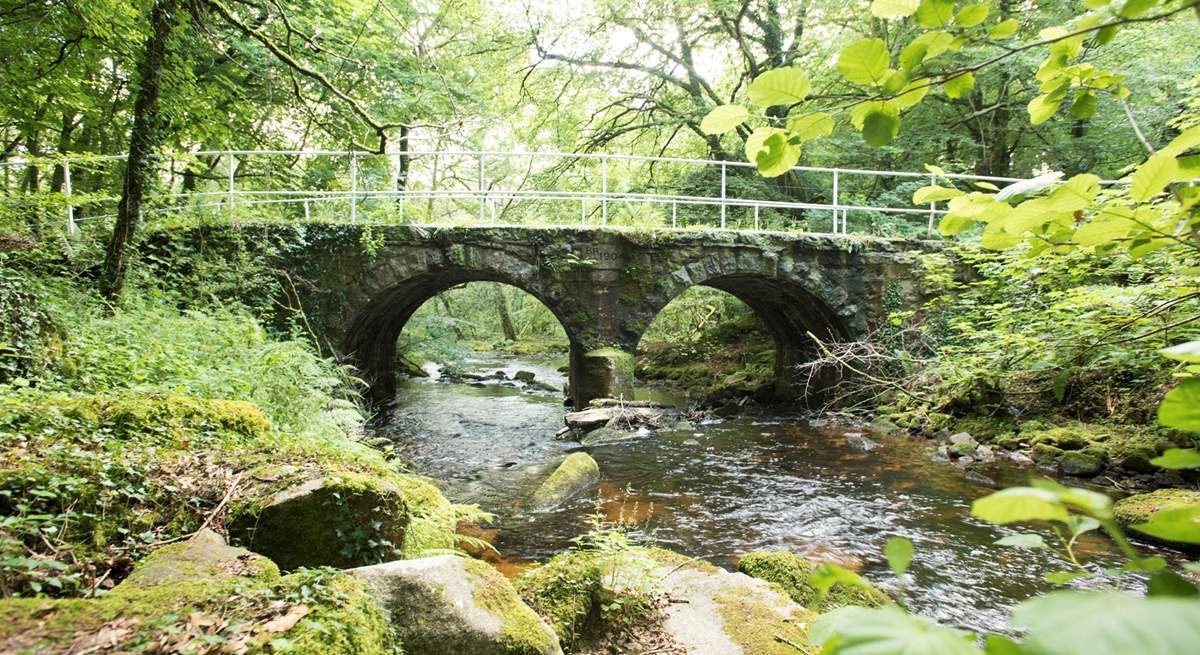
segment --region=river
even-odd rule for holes
[[[392,440],[418,473],[438,479],[452,501],[478,504],[498,517],[488,532],[507,565],[544,559],[572,545],[572,540],[587,531],[596,517],[622,522],[643,541],[733,569],[738,556],[757,549],[786,549],[820,558],[863,563],[862,574],[880,586],[895,591],[898,584],[879,554],[888,537],[899,535],[913,540],[917,554],[903,585],[910,609],[975,632],[1002,631],[1009,609],[1019,601],[1055,588],[1043,580],[1043,574],[1065,568],[1048,553],[999,547],[992,542],[1017,530],[992,526],[969,517],[970,502],[993,489],[952,464],[930,460],[928,443],[912,437],[866,434],[879,445],[868,452],[853,443],[864,429],[786,415],[761,413],[699,424],[689,431],[663,431],[585,450],[597,460],[603,477],[597,494],[579,498],[559,510],[537,514],[524,509],[527,496],[578,442],[553,440],[566,412],[557,393],[525,391],[498,381],[469,384],[416,380],[401,385],[390,421],[376,429]],[[482,356],[470,364],[478,372],[530,370],[541,380],[561,387],[564,377],[551,365]],[[1086,535],[1077,550],[1096,562],[1117,562],[1114,549],[1104,536]],[[999,463],[980,470],[1001,485],[1022,484],[1032,472]]]

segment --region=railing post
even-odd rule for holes
[[[63,188],[66,201],[66,229],[69,236],[77,233],[77,226],[74,217],[74,209],[71,201],[72,193],[72,181],[70,163],[69,159],[63,159],[64,184]]]
[[[607,175],[607,158],[602,155],[601,157],[602,175],[602,188],[601,192],[602,202],[602,227],[607,225],[608,178]]]
[[[351,222],[357,222],[357,201],[358,179],[357,151],[350,151],[349,156],[350,178]]]
[[[837,170],[833,171],[832,192],[833,226],[832,232],[836,235],[839,231],[838,226],[839,185],[839,174]]]
[[[927,229],[927,236],[932,238],[936,215],[936,201],[931,201],[930,206],[930,210]],[[936,186],[937,181],[936,176],[937,175],[931,174],[930,178],[931,182],[930,181],[931,186]]]
[[[484,153],[480,151],[478,165],[478,190],[480,199],[479,202],[479,222],[481,226],[485,223],[485,206],[486,202],[485,183],[485,177],[486,173],[485,164],[486,157]]]
[[[721,229],[726,229],[726,218],[727,208],[726,204],[727,186],[727,166],[724,160],[721,163],[721,202],[720,207]]]
[[[227,212],[232,213],[235,194],[235,180],[236,164],[232,151],[227,151]]]
[[[310,199],[305,197],[304,202],[304,217],[306,223],[311,221],[310,206]]]
[[[756,204],[754,206],[754,228],[756,231],[760,230],[760,205]]]

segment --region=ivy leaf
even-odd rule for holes
[[[1022,603],[1012,612],[1012,627],[1028,629],[1021,652],[1028,655],[1175,655],[1194,651],[1195,644],[1200,643],[1200,603],[1168,597],[1139,598],[1116,592],[1057,591]]]
[[[1172,448],[1165,451],[1161,456],[1151,459],[1150,463],[1155,466],[1162,468],[1175,470],[1184,469],[1200,468],[1200,452],[1195,449],[1188,449]]]
[[[872,14],[879,18],[902,18],[912,15],[917,9],[919,5],[919,0],[873,0],[870,9]]]
[[[896,114],[885,111],[872,111],[865,115],[862,133],[867,144],[873,147],[880,147],[889,143],[896,137],[899,131],[899,119]]]
[[[822,112],[816,112],[788,118],[788,131],[803,142],[831,134],[834,127],[834,120],[829,114]]]
[[[1136,201],[1145,202],[1162,192],[1165,187],[1174,180],[1178,172],[1178,164],[1174,155],[1169,152],[1160,151],[1150,157],[1136,169],[1131,178],[1131,197]]]
[[[885,43],[879,38],[867,38],[852,43],[842,49],[838,57],[837,66],[843,77],[848,81],[860,84],[880,84],[888,73],[889,56]]]
[[[922,0],[915,15],[916,19],[920,26],[929,29],[934,29],[948,24],[954,15],[954,0]]]
[[[808,77],[803,71],[796,67],[789,66],[770,70],[755,78],[751,83],[748,89],[748,94],[751,102],[760,107],[769,107],[779,105],[791,105],[802,101],[808,96],[810,89],[810,82]]]
[[[822,655],[906,655],[932,653],[940,655],[979,655],[980,651],[974,644],[974,634],[945,627],[925,617],[909,614],[893,605],[872,609],[853,606],[844,607],[818,616],[812,623],[809,638],[822,645]]]
[[[721,105],[710,111],[702,120],[700,125],[701,131],[709,135],[717,135],[729,132],[745,121],[749,116],[749,112],[745,107],[738,105]]]
[[[891,537],[886,543],[883,551],[889,566],[897,576],[903,575],[910,565],[913,558],[914,552],[913,544],[909,539],[901,537]]]
[[[990,9],[986,3],[978,3],[980,4],[969,5],[962,8],[955,17],[955,23],[962,27],[971,27],[982,23],[987,17]]]
[[[947,96],[954,99],[960,98],[967,94],[973,88],[975,80],[973,74],[968,71],[948,80],[943,84],[943,88]]]
[[[995,39],[1004,39],[1012,36],[1018,32],[1020,25],[1019,21],[1015,19],[1008,19],[994,25],[989,31],[989,37]]]
[[[1132,528],[1138,531],[1164,540],[1178,542],[1194,544],[1200,544],[1200,504],[1156,511],[1147,522],[1133,525]]]
[[[973,516],[995,524],[1004,524],[1023,521],[1042,520],[1054,520],[1066,523],[1069,513],[1058,495],[1048,490],[1029,487],[1011,487],[993,493],[973,501],[971,512]]]
[[[1038,125],[1045,122],[1055,114],[1061,105],[1061,100],[1052,100],[1050,95],[1039,95],[1029,102],[1028,107],[1032,125]]]
[[[1047,545],[1042,536],[1038,534],[1026,533],[1006,536],[994,542],[996,545],[1009,547],[1035,549],[1046,549]]]
[[[1158,409],[1158,421],[1165,426],[1192,432],[1200,432],[1200,379],[1193,378],[1183,380],[1180,384],[1166,394]]]

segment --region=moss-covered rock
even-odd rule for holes
[[[365,582],[387,610],[391,624],[401,640],[408,655],[545,655],[562,654],[555,633],[535,612],[522,602],[506,578],[487,564],[450,555],[412,560],[397,561],[349,570],[350,574]]]
[[[1148,522],[1158,512],[1183,507],[1200,505],[1200,490],[1172,488],[1163,488],[1151,492],[1131,495],[1118,501],[1114,505],[1113,510],[1116,520],[1126,526]]]
[[[796,602],[808,607],[816,600],[817,589],[811,582],[811,578],[818,568],[818,564],[789,552],[779,551],[758,551],[743,556],[738,563],[738,570],[743,573],[778,585]],[[848,605],[876,607],[889,603],[890,599],[884,592],[872,586],[848,585],[840,582],[832,586],[820,605],[822,609],[831,609]]]
[[[140,561],[132,573],[115,589],[114,594],[138,589],[189,582],[215,581],[236,577],[244,577],[264,582],[274,582],[280,578],[279,567],[269,559],[244,549],[228,546],[220,535],[208,529],[204,529],[187,541],[163,547]]]
[[[1031,448],[1031,458],[1040,465],[1050,465],[1056,463],[1063,453],[1062,449],[1047,443],[1038,443]]]
[[[589,622],[595,620],[598,615],[596,611],[598,599],[603,589],[602,579],[604,559],[600,553],[584,551],[571,551],[556,556],[547,562],[524,572],[514,580],[514,586],[524,601],[548,622],[557,634],[564,649],[569,650],[582,639]]]
[[[1094,454],[1080,450],[1065,451],[1059,459],[1060,470],[1064,475],[1079,476],[1087,476],[1096,474],[1103,468],[1104,462],[1102,458]]]
[[[400,488],[387,479],[358,473],[343,473],[313,479],[274,494],[263,505],[244,512],[230,524],[230,533],[248,547],[269,557],[287,571],[304,566],[333,566],[341,568],[397,557],[401,554],[409,515],[404,496]]]
[[[555,470],[532,494],[532,508],[536,511],[546,511],[559,506],[596,485],[600,479],[599,467],[593,458],[586,453],[578,452],[569,455]]]

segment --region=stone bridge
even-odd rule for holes
[[[570,340],[570,387],[575,405],[628,391],[633,379],[633,355],[644,332],[661,309],[690,286],[703,285],[726,291],[748,304],[769,329],[776,343],[776,395],[782,399],[800,399],[819,391],[829,380],[812,381],[794,371],[796,365],[809,360],[816,350],[808,332],[830,341],[857,339],[895,310],[917,307],[922,300],[918,253],[937,244],[840,235],[518,227],[424,227],[405,225],[305,224],[243,226],[237,229],[245,243],[273,244],[273,266],[288,271],[296,297],[314,331],[344,360],[360,368],[375,400],[386,401],[395,394],[394,364],[396,341],[410,316],[427,300],[453,286],[472,281],[491,281],[513,285],[536,297],[558,318]],[[209,243],[235,228],[217,227],[204,232]]]

